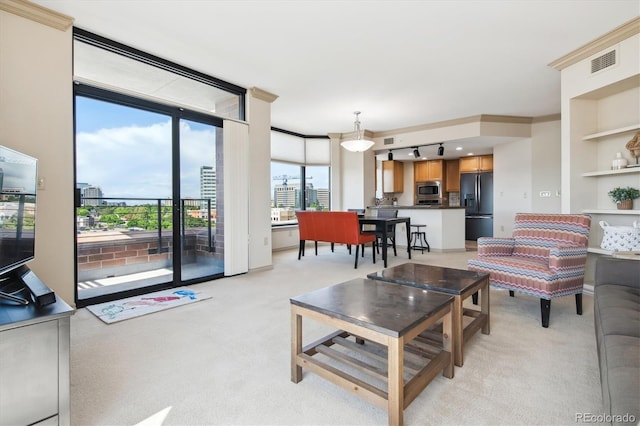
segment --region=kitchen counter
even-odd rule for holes
[[[435,206],[421,205],[401,205],[397,206],[389,205],[382,205],[368,207],[368,214],[375,216],[378,210],[385,209],[398,209],[398,217],[410,217],[411,224],[427,225],[419,230],[426,232],[427,240],[432,251],[440,252],[451,251],[465,251],[465,208],[460,206],[439,205]],[[406,238],[406,231],[403,224],[398,224],[396,231],[396,245],[406,247],[407,243]],[[409,231],[415,231],[418,229],[413,228]]]

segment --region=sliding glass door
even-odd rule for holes
[[[216,225],[218,221],[218,182],[216,158],[216,145],[217,127],[189,120],[180,120],[180,174],[179,191],[180,206],[181,280],[186,281],[197,279],[216,273],[222,273],[224,265],[223,258],[215,253],[217,244],[219,252],[222,248],[220,241],[222,234]]]
[[[206,116],[118,95],[113,95],[91,88],[76,88],[76,200],[77,304],[81,306],[223,276],[222,249],[222,233],[216,233],[216,222],[222,207],[217,198],[220,187],[216,178],[219,158],[215,152],[221,122]]]

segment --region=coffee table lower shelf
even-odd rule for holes
[[[452,348],[452,319],[450,306],[413,329],[411,334],[401,337],[393,337],[364,328],[357,334],[352,328],[361,328],[351,323],[342,325],[351,331],[338,330],[302,348],[302,317],[309,317],[338,326],[341,321],[302,307],[292,305],[292,380],[295,384],[301,381],[303,368],[320,376],[331,382],[388,411],[389,415],[389,424],[397,425],[403,422],[403,411],[440,372],[447,378],[454,378],[454,360]],[[438,320],[440,333],[437,342],[419,335],[434,326]]]

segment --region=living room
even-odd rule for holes
[[[75,277],[74,273],[73,172],[73,102],[72,35],[69,27],[61,31],[25,18],[3,9],[0,14],[3,29],[2,46],[2,91],[4,95],[0,101],[3,134],[0,143],[26,152],[40,159],[40,175],[46,177],[46,188],[39,193],[39,235],[36,258],[31,267],[63,299],[73,306]],[[561,152],[568,130],[557,109],[551,114],[535,117],[529,127],[530,136],[523,137],[519,143],[500,145],[494,150],[496,166],[507,172],[499,181],[505,193],[518,192],[536,193],[543,188],[556,188],[561,196],[553,199],[554,205],[542,208],[539,200],[521,197],[506,201],[503,211],[504,231],[498,228],[496,234],[510,235],[511,217],[515,211],[523,209],[571,212],[575,210],[584,192],[570,191],[574,176],[565,170],[575,160],[577,148]],[[269,179],[269,136],[271,128],[272,102],[257,90],[249,91],[248,114],[251,128],[248,143],[251,147],[252,187],[246,197],[258,205],[268,205],[268,190],[258,191]],[[332,147],[340,160],[332,173],[336,173],[335,183],[342,182],[335,193],[337,209],[347,209],[345,198],[355,199],[364,206],[371,202],[373,192],[365,176],[373,152],[355,155],[340,152],[339,140]],[[263,279],[270,268],[278,269],[279,262],[287,263],[280,253],[272,253],[270,245],[264,246],[261,242],[272,240],[271,227],[263,212],[253,210],[246,212],[253,243],[244,249],[249,274],[232,282],[250,279],[255,272]],[[148,317],[149,324],[126,337],[116,334],[116,328],[106,328],[97,322],[84,329],[83,333],[104,333],[104,340],[111,348],[130,343],[135,333],[146,334],[154,327],[163,328],[163,321],[178,321],[193,327],[192,320],[178,315],[172,315],[155,323]],[[620,8],[611,19],[613,23],[601,31],[562,52],[550,61],[638,16],[637,2],[616,2],[614,9]],[[201,418],[197,417],[176,418],[173,423],[244,423],[259,422],[260,417],[235,417]],[[264,417],[264,423],[318,423],[324,420],[297,414],[297,409],[288,407],[290,418]],[[512,412],[510,416],[484,417],[486,423],[538,423],[535,417],[520,417]],[[72,351],[72,389],[74,385],[73,363],[82,359],[88,348],[80,343]],[[356,181],[347,183],[339,177],[345,168],[362,172]],[[290,266],[278,280],[282,280],[291,273],[304,278],[310,271]],[[123,414],[116,418],[93,418],[97,422],[135,423]],[[327,275],[325,285],[350,278],[354,273]],[[364,423],[368,421],[337,416],[327,423]],[[560,346],[572,329],[563,328],[554,341]],[[298,384],[293,392],[309,392],[309,400],[313,401],[315,386],[306,391]],[[98,404],[96,411],[108,411],[109,400]],[[252,398],[250,384],[238,383],[247,392],[245,397]],[[383,148],[383,137],[374,138],[377,150]],[[597,369],[593,356],[582,363]],[[43,1],[38,3],[56,10],[56,3]],[[350,110],[344,118],[347,129],[351,124]],[[263,358],[286,364],[288,358],[274,360],[266,354]],[[92,375],[90,365],[84,365],[81,372]],[[231,327],[231,318],[215,320]],[[375,414],[368,420],[384,422],[383,418]],[[283,401],[276,399],[264,404],[282,405]],[[557,419],[559,423],[570,423],[575,418]],[[388,126],[380,129],[400,129],[409,126]],[[444,422],[455,423],[455,417],[442,418]],[[189,360],[184,358],[182,368],[189,369]],[[559,108],[560,91],[550,94],[557,99]],[[232,300],[238,296],[230,292],[224,296]],[[287,317],[284,309],[274,317]],[[583,386],[588,387],[594,376],[590,376]],[[583,322],[589,318],[574,318],[575,314],[568,317]],[[82,341],[83,336],[74,336],[73,342]],[[283,386],[293,386],[286,377]],[[466,418],[462,423],[473,423],[473,418]],[[592,12],[593,17],[608,14]],[[549,67],[546,72],[560,74]],[[324,270],[318,269],[315,273],[322,276]],[[239,412],[243,410],[240,404],[234,408]],[[33,126],[35,115],[39,125]],[[275,93],[284,98],[287,93]],[[258,362],[247,358],[246,363]],[[346,409],[352,414],[359,410]],[[288,327],[280,333],[288,334]],[[597,391],[598,383],[591,383]],[[363,113],[363,124],[368,124]],[[140,346],[139,351],[150,351]],[[476,111],[481,114],[494,111]],[[205,316],[202,321],[213,320]],[[217,407],[221,411],[232,409]],[[430,394],[430,387],[423,394]],[[170,366],[175,369],[177,361]],[[564,310],[570,313],[570,306]],[[213,369],[225,368],[219,365]]]

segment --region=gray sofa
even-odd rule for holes
[[[606,417],[605,422],[613,424],[637,424],[640,420],[640,261],[607,257],[599,257],[596,264],[594,296],[594,312],[595,328],[603,401]]]

